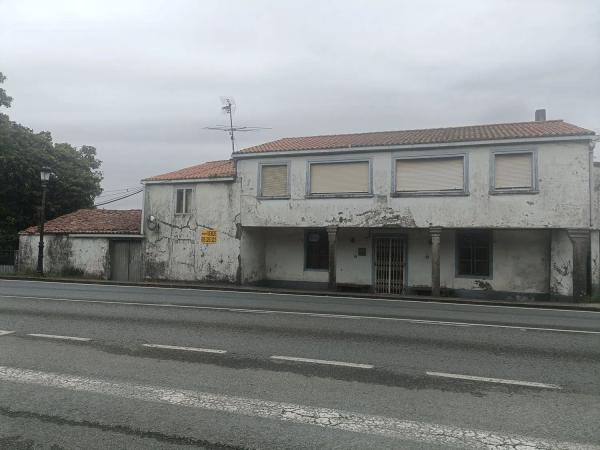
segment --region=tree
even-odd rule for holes
[[[47,132],[36,133],[27,127],[11,121],[7,115],[0,113],[0,191],[0,249],[15,249],[18,242],[18,232],[29,226],[37,224],[39,220],[39,206],[41,199],[40,169],[44,166],[50,167],[54,175],[49,181],[47,193],[46,214],[47,220],[79,209],[93,207],[95,197],[102,192],[100,185],[102,180],[101,163],[96,157],[96,148],[89,146],[76,148],[67,143],[53,143],[51,134]],[[0,106],[10,106],[11,98],[0,88]],[[0,72],[0,84],[5,78]]]
[[[12,101],[12,97],[8,96],[3,88],[0,87],[0,106],[10,107]],[[6,79],[6,77],[0,71],[0,84],[2,84]]]

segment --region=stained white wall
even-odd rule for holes
[[[493,230],[492,271],[491,277],[463,277],[456,274],[455,231],[443,230],[441,238],[441,286],[447,288],[461,290],[489,290],[520,293],[548,293],[550,288],[550,259],[551,232],[547,230]],[[327,283],[328,271],[304,270],[304,229],[282,229],[274,228],[265,230],[265,277],[270,280]],[[339,284],[372,285],[372,239],[369,235],[369,230],[359,229],[341,229],[338,233],[336,252],[336,276]],[[399,234],[407,238],[407,286],[412,288],[431,287],[431,251],[429,232],[425,230],[405,230]],[[569,260],[570,246],[555,250],[554,260],[563,259]],[[367,248],[367,255],[363,257],[358,256],[358,247]]]
[[[158,224],[157,229],[151,230],[147,222],[144,227],[145,243],[145,278],[154,279],[191,280],[236,282],[238,278],[241,230],[238,229],[239,217],[239,191],[235,182],[221,182],[209,182],[158,184],[146,184],[144,198],[144,221],[151,215],[156,217]],[[175,214],[176,188],[192,188],[193,205],[189,214]],[[217,244],[206,244],[201,242],[201,232],[206,227],[217,229]]]
[[[265,279],[265,236],[266,230],[259,228],[243,228],[241,235],[240,249],[241,283],[252,283],[261,281]]]
[[[50,275],[64,276],[74,276],[80,271],[85,277],[106,279],[110,278],[109,253],[109,240],[105,238],[89,238],[71,237],[67,235],[44,235],[44,272]],[[35,271],[37,267],[39,236],[29,235],[20,235],[19,240],[19,271]]]
[[[304,265],[304,231],[300,229],[274,229],[272,228],[265,231],[265,276],[267,280],[280,280],[300,282],[314,282],[327,283],[328,279],[328,270],[305,270]]]
[[[272,228],[265,230],[265,279],[272,280],[301,282],[328,283],[328,270],[305,269],[304,230],[299,228],[291,229]],[[369,231],[364,229],[348,229],[339,231],[336,244],[336,274],[337,282],[342,284],[365,285],[371,285],[371,245],[368,235]],[[362,247],[366,248],[367,256],[359,256],[357,250]]]
[[[550,290],[552,295],[557,296],[572,296],[573,290],[572,276],[573,270],[573,249],[572,244],[565,230],[552,230],[551,251],[551,271]]]
[[[440,226],[444,227],[561,228],[584,228],[589,226],[589,146],[585,143],[547,143],[534,145],[520,145],[509,148],[537,151],[539,194],[490,195],[491,150],[499,147],[467,147],[454,149],[360,153],[351,152],[351,156],[372,159],[373,197],[366,198],[306,199],[307,161],[346,158],[348,154],[340,156],[303,156],[239,159],[237,165],[242,190],[241,223],[245,226],[321,226],[336,224],[342,227],[396,225],[404,227],[419,227]],[[460,154],[465,153],[468,158],[469,195],[460,197],[390,197],[393,156],[399,156]],[[259,162],[290,162],[291,200],[262,200],[256,198],[258,184]]]

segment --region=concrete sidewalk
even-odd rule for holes
[[[116,281],[79,278],[40,277],[25,275],[13,275],[1,274],[0,279],[11,280],[34,281],[69,283],[82,283],[86,284],[170,288],[232,291],[243,292],[272,293],[296,295],[309,295],[348,298],[377,298],[429,302],[437,302],[453,304],[468,304],[525,307],[575,310],[600,312],[600,303],[596,302],[590,303],[574,303],[547,301],[523,301],[476,299],[452,297],[439,297],[415,295],[404,295],[400,296],[370,293],[365,293],[319,290],[305,290],[290,288],[278,288],[262,286],[240,285],[225,283],[206,283],[196,282],[170,281],[122,282]]]

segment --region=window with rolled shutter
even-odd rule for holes
[[[402,159],[396,160],[396,192],[400,193],[425,192],[438,192],[442,191],[455,192],[463,192],[465,188],[464,185],[464,157],[428,158]]]
[[[501,153],[495,154],[494,175],[494,189],[533,189],[533,155],[530,151],[526,153],[511,153],[503,154]]]
[[[261,166],[261,197],[285,197],[289,195],[288,188],[288,166],[284,164],[282,165],[265,165]]]
[[[314,163],[310,165],[310,194],[342,194],[347,193],[351,194],[370,193],[370,170],[368,161],[360,161],[358,162],[330,163]]]

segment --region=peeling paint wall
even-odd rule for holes
[[[238,278],[240,248],[239,217],[239,190],[235,182],[199,182],[195,183],[149,184],[145,186],[144,204],[145,266],[145,278],[154,279],[213,281],[236,282]],[[176,189],[192,188],[192,206],[189,214],[175,214]],[[218,241],[214,244],[201,243],[201,232],[207,228],[216,229]],[[153,231],[146,221],[151,214],[156,217],[158,225]]]
[[[550,230],[493,230],[492,271],[489,277],[469,277],[458,275],[456,263],[456,233],[451,230],[444,230],[441,236],[440,257],[441,269],[440,278],[441,286],[456,290],[512,292],[522,294],[549,293],[549,264]],[[411,232],[409,236],[409,286],[431,286],[431,255],[428,232]]]
[[[307,162],[344,157],[315,155],[283,158],[259,158],[238,160],[238,175],[241,180],[242,192],[241,210],[243,226],[288,226],[292,227],[336,225],[344,227],[373,227],[393,225],[412,228],[435,226],[450,227],[531,228],[585,228],[589,226],[588,145],[583,143],[551,143],[532,146],[514,146],[515,149],[537,149],[539,194],[489,195],[491,152],[495,147],[470,147],[452,149],[369,153],[352,153],[353,157],[372,158],[373,197],[366,198],[306,199]],[[393,157],[400,156],[457,154],[464,153],[468,156],[469,195],[454,197],[390,197]],[[257,200],[259,165],[262,161],[274,162],[279,161],[290,162],[291,200]]]
[[[591,268],[590,273],[591,279],[592,297],[596,299],[600,298],[600,232],[597,230],[595,230],[590,233],[590,248]]]
[[[300,229],[269,229],[266,235],[265,264],[265,272],[267,280],[281,280],[298,282],[327,283],[328,278],[328,274],[327,270],[305,270],[304,265],[304,230]]]
[[[299,228],[290,229],[282,228],[272,228],[265,231],[265,279],[272,280],[326,284],[328,280],[328,270],[305,269],[304,230]],[[370,285],[372,277],[371,254],[371,247],[368,229],[345,229],[339,231],[336,243],[336,272],[337,282],[341,284],[364,285]],[[357,250],[362,247],[366,248],[367,256],[359,256]]]
[[[109,264],[110,257],[109,252],[109,240],[105,238],[91,238],[72,237],[65,235],[45,235],[44,240],[44,272],[50,275],[63,276],[81,276],[89,278],[108,279],[110,275]],[[23,235],[19,237],[19,271],[33,271],[37,270],[37,261],[39,236]]]
[[[265,279],[265,230],[261,228],[244,228],[241,233],[240,254],[240,259],[241,283],[252,283],[261,281]]]
[[[552,230],[551,251],[551,268],[550,291],[551,295],[559,297],[562,296],[572,296],[573,290],[573,282],[572,278],[573,272],[573,251],[572,244],[565,230]]]
[[[341,284],[371,285],[373,275],[372,230],[402,233],[408,237],[407,285],[417,288],[431,285],[431,258],[429,226],[444,227],[441,239],[441,284],[448,289],[572,295],[572,247],[565,232],[556,229],[589,228],[588,145],[572,143],[551,143],[532,146],[515,146],[514,150],[535,150],[537,154],[537,169],[539,192],[515,195],[490,195],[491,152],[499,147],[481,147],[434,150],[361,153],[351,152],[353,156],[371,159],[373,195],[368,197],[306,199],[307,161],[339,160],[341,156],[325,155],[244,159],[237,161],[238,175],[235,182],[211,182],[146,184],[144,205],[144,221],[151,215],[156,217],[158,226],[154,230],[145,223],[145,277],[153,279],[198,280],[250,283],[268,280],[327,283],[328,271],[304,270],[304,230],[312,227],[339,226],[336,254],[337,281]],[[467,159],[469,196],[396,197],[390,196],[395,156],[466,154]],[[494,228],[493,275],[488,278],[468,278],[455,275],[455,228]],[[257,198],[259,163],[285,162],[290,164],[290,199],[265,200]],[[189,214],[175,214],[176,189],[193,189],[193,206]],[[600,291],[600,238],[593,235],[592,244],[598,246],[591,272]],[[200,243],[200,233],[205,227],[217,229],[217,244]],[[596,181],[596,199],[600,194],[600,181]],[[365,248],[365,256],[359,256],[357,248]]]
[[[441,285],[446,288],[460,290],[513,292],[520,294],[549,293],[549,264],[550,234],[549,230],[495,230],[493,240],[492,273],[490,277],[463,277],[456,274],[455,234],[453,230],[443,230],[441,237]],[[274,228],[265,231],[266,247],[265,257],[266,279],[271,280],[302,282],[327,283],[329,273],[325,270],[308,270],[304,268],[304,229],[282,229]],[[339,229],[336,247],[336,277],[339,284],[371,285],[373,280],[372,238],[368,229]],[[429,231],[416,229],[397,231],[398,236],[406,237],[407,249],[407,262],[406,285],[410,289],[431,287],[431,249]],[[358,247],[366,248],[366,256],[358,256]],[[377,230],[387,236],[394,231]]]

